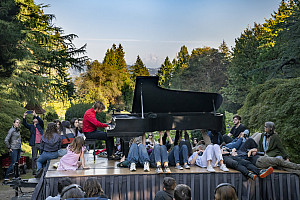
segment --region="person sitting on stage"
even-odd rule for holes
[[[98,101],[93,105],[93,107],[87,110],[84,115],[83,122],[83,129],[82,129],[86,137],[86,139],[91,139],[104,140],[106,141],[107,155],[109,160],[115,160],[114,156],[112,156],[113,152],[114,142],[114,138],[112,137],[107,137],[107,133],[103,131],[97,130],[97,126],[98,127],[102,128],[109,127],[109,125],[99,122],[96,118],[96,113],[98,113],[102,112],[105,108],[104,104],[102,102]]]
[[[285,153],[281,153],[283,149],[281,141],[276,133],[271,133],[275,131],[275,126],[273,122],[266,122],[265,133],[261,135],[260,144],[262,146],[267,146],[271,149],[269,151],[262,147],[257,144],[254,139],[250,138],[242,145],[238,152],[238,155],[243,158],[248,160],[255,165],[260,168],[267,168],[271,166],[274,168],[276,168],[294,173],[300,176],[300,165],[289,161],[289,159],[284,160],[283,158],[287,158],[287,155]],[[261,144],[267,141],[266,145]],[[277,157],[270,157],[275,156]]]
[[[217,200],[223,200],[227,199],[234,200],[238,200],[237,193],[236,195],[236,190],[234,186],[228,183],[220,183],[216,188],[214,193],[215,195],[214,199]]]
[[[273,168],[271,167],[270,167],[267,169],[260,169],[258,168],[253,164],[249,161],[241,158],[237,156],[236,150],[234,148],[231,152],[230,151],[231,155],[228,154],[230,153],[225,150],[227,149],[223,149],[223,155],[224,163],[225,163],[227,167],[240,171],[244,176],[253,180],[255,180],[258,175],[260,178],[264,178],[269,175],[273,172]]]
[[[57,132],[57,127],[55,123],[51,122],[47,125],[47,128],[44,135],[42,135],[40,143],[40,150],[41,154],[37,160],[37,173],[35,176],[36,178],[40,178],[42,174],[43,170],[48,160],[54,159],[58,158],[58,150],[60,149],[61,145],[61,138],[60,136]]]
[[[236,114],[233,118],[233,121],[234,125],[231,130],[229,134],[227,135],[223,135],[224,142],[227,144],[233,141],[233,139],[237,138],[240,134],[240,133],[245,131],[246,129],[244,125],[242,124],[241,123],[241,116],[237,115]]]
[[[68,121],[63,121],[60,126],[62,130],[60,133],[62,143],[61,148],[58,152],[58,156],[60,157],[64,156],[67,152],[67,151],[66,147],[74,140],[75,136],[75,132],[71,127],[71,123]]]
[[[85,193],[84,192],[81,186],[76,184],[72,184],[68,186],[63,189],[61,195],[61,200],[64,200],[73,198],[75,199],[84,198]]]
[[[142,142],[138,144],[139,143],[135,140],[136,141],[132,143],[128,154],[128,160],[130,168],[130,171],[136,171],[136,166],[144,166],[144,170],[145,172],[149,172],[150,171],[149,164],[150,161],[149,156],[145,147],[146,142],[145,135],[145,133],[142,137]]]
[[[85,166],[84,151],[84,141],[83,137],[76,137],[72,142],[67,148],[67,154],[63,156],[57,164],[57,170],[77,170],[81,165],[83,169],[87,169],[90,167]],[[77,161],[79,160],[79,156],[81,161]]]
[[[225,164],[223,163],[223,159],[220,147],[219,145],[215,144],[213,145],[211,144],[206,147],[205,151],[199,148],[198,151],[194,152],[189,158],[189,163],[193,165],[194,164],[198,166],[203,168],[206,167],[208,172],[215,172],[215,169],[214,171],[213,166],[215,166],[219,163],[221,171],[227,172],[229,171]]]
[[[83,189],[87,198],[94,197],[98,197],[102,199],[106,199],[108,198],[104,193],[100,184],[96,178],[92,177],[93,178],[88,178],[84,183],[83,185]]]
[[[176,186],[174,192],[174,199],[177,200],[192,200],[191,193],[191,188],[187,185],[184,184],[180,184]]]
[[[171,173],[171,171],[169,167],[168,157],[167,153],[167,149],[165,145],[163,145],[162,137],[164,133],[162,130],[160,133],[160,144],[156,144],[151,154],[150,155],[150,163],[152,167],[156,167],[156,173],[160,174],[161,173]],[[169,134],[168,138],[170,143],[173,143],[171,138]],[[162,170],[162,163],[164,167],[164,170]]]
[[[170,177],[165,177],[163,181],[163,189],[162,191],[158,191],[155,196],[154,200],[173,200],[174,196],[174,190],[176,186],[176,182],[174,178]]]
[[[153,133],[149,133],[148,135],[148,139],[146,139],[146,148],[149,155],[150,155],[153,150],[154,146],[157,144],[159,144],[154,140]]]
[[[182,141],[182,132],[180,131],[176,131],[176,133],[174,142],[175,143],[171,145],[174,146],[168,154],[168,157],[169,163],[171,166],[175,166],[175,169],[182,170],[184,169],[182,168],[189,169],[190,169],[190,166],[188,164],[189,150],[188,145],[190,148],[190,152],[191,150],[191,145],[189,141],[189,138],[187,138],[187,140]],[[167,134],[170,135],[170,131],[167,131]],[[187,133],[186,132],[185,136],[188,137]],[[183,165],[183,167],[180,166]]]
[[[59,200],[61,199],[61,195],[63,188],[68,186],[72,184],[72,182],[70,178],[63,178],[59,180],[58,183],[58,195],[54,197],[50,196],[49,196],[44,200]]]

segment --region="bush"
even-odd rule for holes
[[[300,78],[296,78],[292,79],[281,79],[271,80],[252,89],[246,98],[244,105],[238,112],[243,116],[243,122],[251,131],[256,132],[254,131],[263,132],[264,130],[264,122],[271,121],[275,123],[276,131],[280,136],[283,142],[284,146],[292,161],[299,163],[300,161],[300,153],[299,155],[300,147],[299,133],[300,115]]]
[[[18,102],[12,100],[0,99],[0,128],[1,126],[0,133],[0,155],[7,153],[8,151],[4,142],[5,138],[7,135],[9,130],[12,126],[15,119],[18,118],[20,119],[22,124],[23,113],[27,110]],[[29,130],[23,126],[21,124],[21,132],[22,142],[25,142],[29,140],[30,134]]]
[[[47,112],[45,116],[45,118],[48,122],[52,122],[54,120],[59,118],[56,112],[55,111],[53,112]]]

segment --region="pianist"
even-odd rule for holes
[[[102,102],[98,101],[92,106],[92,107],[85,112],[83,120],[83,124],[82,131],[84,132],[86,139],[91,139],[104,140],[106,141],[107,155],[109,160],[113,160],[114,158],[112,157],[114,141],[113,137],[107,137],[107,133],[103,131],[97,130],[97,127],[104,128],[109,126],[109,125],[99,122],[96,118],[96,113],[98,113],[102,112],[105,108],[104,104]]]

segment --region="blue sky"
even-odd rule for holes
[[[66,34],[73,33],[79,36],[74,42],[77,47],[87,44],[87,55],[93,60],[99,60],[101,63],[107,49],[111,47],[113,43],[117,44],[121,43],[124,49],[126,62],[130,65],[136,61],[137,55],[140,55],[145,65],[150,68],[160,67],[167,55],[171,60],[175,58],[181,46],[186,45],[190,53],[195,48],[207,46],[217,48],[224,39],[229,47],[233,47],[235,39],[248,27],[253,27],[254,22],[261,23],[270,18],[272,13],[278,9],[281,0],[167,0],[55,0],[37,0],[36,3],[50,4],[50,8],[46,8],[43,12],[57,16],[53,23],[63,28]]]

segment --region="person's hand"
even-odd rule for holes
[[[230,137],[233,135],[230,133],[227,135]]]
[[[289,158],[287,158],[286,161],[290,162]]]
[[[252,154],[253,156],[256,155],[257,151],[257,149],[256,148],[249,150],[248,155],[249,158]]]
[[[161,137],[165,134],[164,133],[163,131],[160,131],[160,135]]]
[[[9,152],[12,152],[12,149],[9,149]]]
[[[27,116],[27,112],[26,111],[23,115],[23,119],[24,118]]]
[[[110,124],[112,122],[110,120],[106,122]]]
[[[166,131],[168,138],[170,135],[170,131],[168,131],[170,130]]]
[[[36,118],[37,116],[37,115],[35,111],[36,110],[33,110],[33,114]]]
[[[91,168],[87,166],[83,166],[83,169],[89,169]]]

